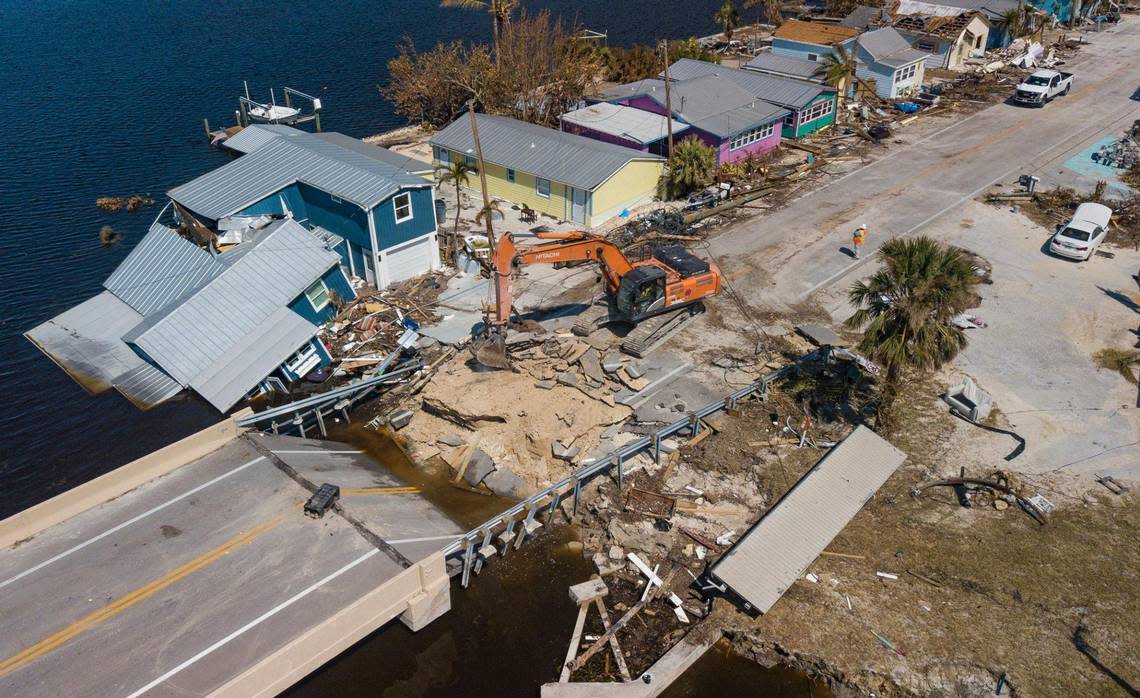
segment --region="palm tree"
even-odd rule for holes
[[[849,301],[858,309],[844,324],[851,329],[864,329],[859,349],[885,367],[885,383],[879,413],[879,420],[886,424],[893,400],[904,371],[911,369],[924,371],[937,368],[954,357],[968,343],[963,330],[952,324],[951,319],[972,305],[972,287],[977,281],[976,269],[960,250],[944,245],[929,237],[921,236],[909,239],[896,238],[883,244],[878,253],[884,266],[867,280],[856,282],[849,291]]]
[[[829,53],[823,54],[823,61],[815,73],[815,77],[823,77],[825,84],[837,88],[837,109],[836,120],[838,121],[842,113],[843,101],[850,86],[855,78],[856,64],[856,55],[854,50],[849,50],[841,44],[835,44]]]
[[[697,138],[693,136],[683,140],[675,146],[669,167],[667,195],[671,198],[684,195],[704,185],[708,182],[714,168],[716,159],[715,151]]]
[[[1004,26],[1009,35],[1010,39],[1018,38],[1024,31],[1024,20],[1025,20],[1021,6],[1010,8],[1003,13],[1001,18],[998,23]]]
[[[441,163],[435,166],[434,171],[437,180],[441,183],[451,182],[456,187],[456,203],[455,228],[449,246],[453,260],[458,251],[458,231],[461,209],[461,187],[470,185],[470,175],[476,171],[465,159],[453,155],[447,165]]]
[[[722,26],[723,32],[727,40],[731,40],[734,29],[740,25],[740,17],[739,12],[733,0],[726,0],[714,16],[714,20]]]
[[[491,14],[493,23],[493,40],[497,48],[501,34],[510,23],[514,12],[520,4],[520,0],[441,0],[441,7],[449,7],[486,10]]]
[[[489,217],[493,222],[495,214],[502,216],[501,205],[499,200],[495,199],[491,199],[486,205],[482,207],[475,217],[475,224],[481,224]]]

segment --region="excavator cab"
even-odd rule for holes
[[[623,277],[615,299],[618,314],[623,321],[635,322],[644,317],[655,314],[664,309],[666,286],[666,272],[655,266],[648,265],[635,267]]]

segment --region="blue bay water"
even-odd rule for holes
[[[144,193],[162,201],[164,191],[226,162],[229,157],[206,144],[201,120],[229,124],[245,79],[256,99],[285,84],[321,97],[325,106],[323,128],[361,137],[403,125],[376,89],[386,80],[386,65],[405,36],[422,48],[455,38],[488,39],[490,19],[482,12],[440,8],[434,0],[261,3],[190,0],[178,3],[0,0],[0,66],[4,80],[0,106],[0,226],[4,227],[0,268],[0,486],[1,519],[219,420],[219,414],[196,397],[178,400],[140,413],[114,391],[90,396],[21,336],[23,332],[99,292],[101,283],[144,234],[158,207],[134,214],[101,212],[93,203],[99,196]],[[713,33],[712,16],[721,0],[584,2],[532,0],[528,9],[548,8],[563,19],[609,33],[609,44],[616,45]],[[119,245],[103,249],[97,235],[104,224],[123,235]]]

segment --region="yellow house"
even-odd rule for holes
[[[490,194],[562,220],[577,223],[585,227],[595,227],[631,208],[654,199],[665,162],[660,156],[495,115],[477,114],[477,123]],[[431,138],[434,162],[445,166],[456,159],[464,158],[475,168],[476,159],[469,115],[465,114]]]

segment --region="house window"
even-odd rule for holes
[[[919,50],[930,52],[933,52],[935,49],[935,45],[933,42],[925,40],[920,40],[916,42],[915,47]]]
[[[819,55],[814,53],[807,53],[807,60],[814,62],[818,62],[819,59]]]
[[[917,71],[919,63],[914,63],[895,72],[894,77],[894,82],[897,84],[906,82],[912,79]]]
[[[467,164],[471,169],[474,174],[478,172],[477,160],[474,156],[466,155],[464,158]]]
[[[395,214],[395,221],[397,224],[413,219],[413,213],[410,193],[403,193],[393,197],[393,202]]]
[[[801,113],[800,124],[806,124],[831,114],[834,110],[835,104],[834,100],[828,99],[815,103]]]
[[[339,204],[343,203],[342,199],[336,195],[330,194],[330,197],[333,203]]]
[[[314,368],[320,364],[320,358],[311,340],[295,352],[285,361],[283,365],[286,370],[297,376],[302,376],[308,373]]]
[[[438,148],[438,159],[441,165],[445,166],[449,165],[450,161],[450,151],[444,148]]]
[[[542,178],[536,178],[536,191],[537,195],[543,198],[550,198],[551,194],[551,184],[550,180]]]
[[[506,175],[508,182],[514,183],[516,180],[516,174],[514,169],[507,168]]]
[[[305,295],[315,310],[320,311],[329,305],[330,301],[330,296],[329,289],[321,279],[319,279],[305,290]]]
[[[789,114],[783,118],[783,125],[793,127],[796,125],[796,116],[794,112]]]
[[[769,124],[751,129],[732,138],[730,145],[730,150],[736,150],[742,148],[769,137],[773,135],[775,131],[775,123],[769,123]]]

